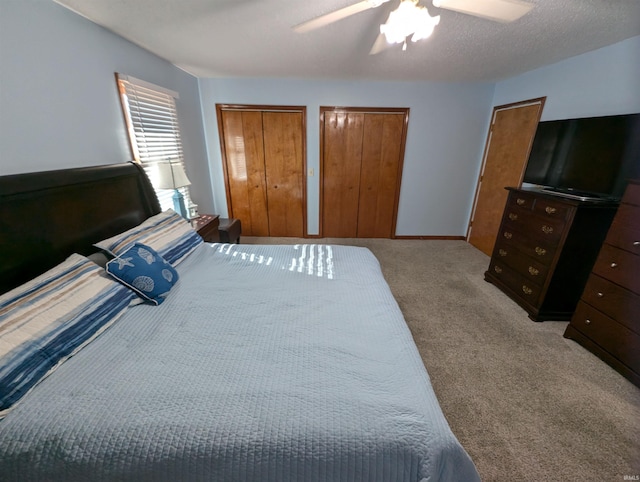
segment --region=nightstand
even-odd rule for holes
[[[231,244],[240,242],[241,228],[241,223],[240,219],[233,219],[221,218],[219,224],[219,234],[220,242],[225,243],[231,243]]]
[[[219,242],[219,233],[218,229],[219,223],[219,215],[202,214],[197,218],[191,220],[191,226],[195,229],[205,242],[211,242],[209,243]]]

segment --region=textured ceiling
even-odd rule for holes
[[[528,0],[536,6],[526,15],[513,23],[504,24],[433,7],[430,0],[421,0],[420,4],[427,7],[432,15],[441,14],[441,21],[430,38],[409,45],[406,52],[397,44],[376,55],[368,54],[379,33],[379,26],[397,5],[396,0],[317,30],[301,34],[294,32],[291,27],[307,20],[353,3],[357,0],[53,0],[199,77],[258,77],[416,81],[493,81],[509,77],[623,40],[640,34],[640,0]]]

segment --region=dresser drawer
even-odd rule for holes
[[[506,208],[515,207],[519,207],[524,209],[531,210],[533,207],[535,201],[535,197],[525,193],[521,192],[511,192],[507,202]]]
[[[556,219],[565,220],[569,213],[573,211],[573,207],[563,203],[544,198],[540,198],[535,200],[533,211],[540,216],[552,219]]]
[[[522,253],[530,257],[547,266],[551,264],[556,250],[556,243],[546,243],[536,239],[521,232],[513,229],[509,227],[503,226],[497,237],[496,245],[505,250],[509,253],[516,248]],[[500,253],[494,250],[494,256]]]
[[[605,279],[591,273],[582,295],[582,300],[622,324],[636,333],[640,334],[640,295],[635,294]]]
[[[548,269],[547,264],[532,259],[524,255],[511,244],[500,241],[496,246],[494,253],[494,258],[514,269],[515,271],[539,285],[543,285],[547,275]]]
[[[518,228],[523,229],[528,225],[532,216],[532,211],[527,209],[523,209],[518,207],[514,205],[506,206],[504,215],[505,217],[504,223],[508,222],[513,226],[517,226]]]
[[[525,219],[519,218],[514,221],[510,219],[505,219],[504,225],[506,229],[515,229],[519,230],[526,235],[541,241],[547,244],[556,245],[560,240],[564,231],[565,225],[564,220],[550,219],[544,219],[538,216],[530,215]]]
[[[640,335],[633,332],[582,301],[580,301],[574,314],[571,320],[571,326],[579,331],[634,371],[640,374]]]
[[[619,208],[606,238],[607,243],[633,253],[640,255],[640,206],[635,206],[628,204],[621,204]]]
[[[540,295],[541,288],[537,285],[510,268],[505,264],[496,260],[492,260],[489,270],[493,276],[497,278],[505,285],[516,295],[524,301],[535,306]]]
[[[605,243],[603,245],[593,268],[594,273],[617,284],[622,286],[635,293],[640,295],[640,257]]]

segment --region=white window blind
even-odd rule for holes
[[[116,74],[120,96],[134,160],[142,165],[153,186],[163,211],[173,207],[173,190],[157,188],[159,177],[158,162],[170,162],[184,166],[183,150],[178,123],[175,98],[179,98],[178,93],[126,75]],[[187,207],[192,204],[188,187],[184,187],[179,189],[184,195]]]

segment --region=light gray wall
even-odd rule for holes
[[[547,96],[541,120],[551,120],[633,113],[640,113],[640,36],[633,38],[538,69],[523,74],[503,81],[496,84],[494,105],[500,105],[526,99]]]
[[[193,183],[192,193],[201,210],[210,212],[213,208],[203,132],[197,79],[163,60],[49,0],[0,0],[0,175],[124,162],[129,161],[131,156],[114,76],[115,72],[127,74],[179,92],[177,107],[183,139],[188,174]]]
[[[307,105],[307,165],[316,175],[307,178],[308,234],[317,234],[319,223],[319,110],[319,106],[410,107],[410,113],[396,235],[465,235],[481,155],[491,111],[493,84],[479,84],[321,81],[310,81],[277,79],[200,79],[200,87],[216,211],[227,212],[215,103],[243,104]]]

